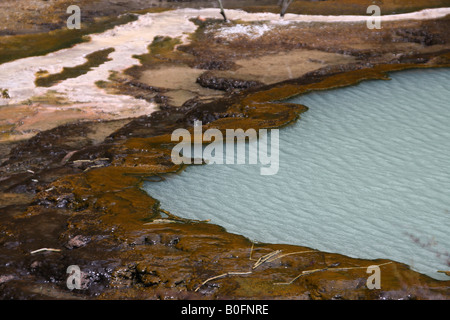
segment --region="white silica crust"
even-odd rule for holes
[[[0,99],[0,105],[21,103],[32,97],[45,94],[49,89],[65,95],[68,100],[73,102],[87,105],[91,107],[98,107],[99,111],[114,112],[132,106],[141,107],[141,113],[147,114],[156,110],[155,105],[146,101],[123,95],[112,95],[97,87],[94,82],[101,80],[107,81],[111,71],[122,71],[140,62],[132,56],[146,53],[148,45],[152,42],[155,36],[181,37],[183,41],[187,40],[188,34],[194,32],[198,27],[189,19],[199,17],[221,19],[220,11],[214,7],[204,9],[181,9],[170,11],[140,15],[138,20],[114,28],[99,34],[91,35],[92,40],[86,43],[82,43],[70,48],[61,50],[42,56],[24,58],[0,65],[0,88],[8,89],[11,99]],[[221,28],[221,35],[230,38],[240,34],[252,37],[260,36],[271,29],[276,25],[284,25],[291,22],[350,22],[365,21],[370,16],[335,16],[305,15],[287,14],[282,20],[277,13],[248,13],[241,10],[226,10],[227,16],[230,20],[257,21],[264,23],[257,26],[245,26],[239,25]],[[85,55],[107,48],[115,48],[114,52],[110,53],[111,61],[106,62],[83,75],[72,79],[68,79],[49,88],[36,87],[34,83],[38,71],[45,70],[51,73],[61,72],[64,67],[73,67],[85,63]],[[380,21],[386,21],[408,19],[429,19],[442,17],[450,13],[450,8],[438,8],[403,14],[382,16]]]

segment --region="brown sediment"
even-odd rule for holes
[[[323,70],[286,83],[246,92],[208,104],[199,104],[181,112],[175,108],[133,120],[101,143],[85,145],[82,139],[75,143],[73,134],[84,135],[88,130],[67,125],[61,130],[67,134],[58,133],[58,128],[37,136],[15,148],[2,168],[1,190],[6,194],[34,194],[34,198],[27,197],[19,204],[2,197],[2,229],[0,254],[10,262],[1,272],[10,276],[7,285],[2,287],[3,296],[18,297],[66,297],[64,266],[77,263],[87,274],[88,289],[72,292],[72,298],[88,297],[140,299],[147,298],[174,299],[265,298],[304,299],[431,299],[448,298],[449,281],[438,281],[413,271],[403,264],[386,260],[372,260],[356,259],[297,246],[253,243],[244,237],[228,233],[219,226],[202,222],[173,220],[170,216],[164,224],[164,213],[159,210],[159,202],[140,189],[141,184],[146,178],[179,171],[183,167],[172,164],[170,134],[175,127],[192,128],[192,121],[197,118],[205,123],[204,128],[256,128],[270,128],[279,127],[295,121],[306,108],[300,105],[273,102],[304,92],[354,84],[365,79],[387,79],[386,73],[407,68],[439,66],[432,64],[388,64],[369,68],[358,66],[341,66],[345,71]],[[382,290],[369,290],[365,284],[368,265],[379,265],[383,273]],[[44,286],[45,290],[37,293],[34,283],[49,278],[54,279]],[[28,253],[41,248],[56,248],[60,252],[42,252],[32,256]],[[440,56],[440,66],[449,66],[449,54]],[[255,269],[255,259],[273,253]],[[36,224],[47,231],[47,235],[37,235]],[[17,274],[18,270],[26,270],[30,274],[26,279]],[[33,237],[40,240],[31,243],[23,240]],[[75,151],[68,157],[69,150]]]
[[[96,85],[109,93],[128,95],[145,100],[163,108],[188,106],[197,103],[210,102],[217,98],[235,94],[245,89],[299,78],[308,72],[330,66],[352,63],[378,64],[383,63],[404,63],[423,55],[422,62],[426,62],[426,57],[438,55],[447,50],[450,36],[447,31],[450,19],[446,18],[433,20],[385,22],[381,30],[368,30],[364,23],[296,23],[275,27],[260,37],[250,38],[243,35],[228,40],[219,33],[224,24],[220,21],[212,19],[203,20],[193,19],[199,28],[190,38],[190,42],[182,45],[179,39],[156,36],[147,53],[137,56],[141,64],[132,67],[122,73],[112,72],[109,81],[99,80]],[[21,105],[7,105],[2,110],[18,108],[29,111],[20,117],[14,116],[15,121],[5,116],[8,112],[0,113],[0,125],[6,124],[0,137],[2,141],[15,141],[30,138],[40,131],[70,122],[95,119],[102,120],[120,119],[142,115],[149,110],[132,105],[119,110],[103,105],[75,104],[60,94],[50,90],[44,95],[30,98]],[[231,21],[227,26],[239,24],[260,24],[261,22]],[[47,74],[40,73],[41,81],[50,79]],[[178,73],[176,84],[172,83],[174,74]],[[55,113],[50,119],[46,115],[51,112]],[[147,11],[159,11],[158,7]],[[72,70],[78,72],[80,67]]]
[[[137,56],[141,63],[128,69],[122,74],[118,74],[102,85],[115,93],[130,94],[136,97],[156,102],[163,106],[179,106],[193,99],[202,100],[219,95],[226,96],[253,87],[277,83],[299,78],[312,71],[328,67],[354,63],[378,64],[383,63],[405,63],[410,59],[415,62],[418,55],[423,54],[427,56],[438,55],[448,50],[449,36],[445,31],[449,24],[450,17],[435,20],[416,22],[409,21],[385,22],[381,30],[369,30],[363,22],[347,23],[293,23],[288,26],[275,26],[262,36],[253,38],[243,35],[237,36],[230,39],[221,35],[220,30],[224,25],[219,20],[209,19],[205,20],[193,19],[199,28],[190,37],[189,43],[181,45],[179,40],[166,37],[156,37],[150,46],[147,54]],[[259,24],[250,22],[230,21],[228,27],[239,24]],[[173,81],[173,73],[184,73]]]
[[[349,63],[356,62],[356,59],[350,55],[345,55],[337,53],[330,53],[317,50],[299,49],[293,49],[288,52],[284,52],[266,55],[259,57],[236,60],[235,63],[237,66],[236,70],[217,70],[204,72],[201,78],[203,86],[216,86],[222,90],[247,88],[265,84],[272,84],[296,78],[309,72],[331,65],[339,65]],[[236,84],[227,82],[226,79],[235,79]],[[265,69],[260,67],[265,65]]]
[[[69,123],[75,123],[83,121],[97,121],[95,125],[91,122],[90,126],[95,127],[94,131],[104,131],[105,133],[97,135],[101,141],[124,124],[130,121],[129,117],[133,116],[133,110],[123,110],[123,112],[112,114],[103,114],[99,117],[98,108],[79,104],[69,104],[67,100],[61,95],[57,95],[50,91],[46,95],[30,99],[30,104],[20,105],[9,105],[1,107],[0,120],[0,144],[11,143],[26,140],[41,132]],[[104,129],[109,127],[112,129]]]
[[[314,43],[315,31],[306,29],[300,48],[350,56],[353,61],[328,65],[316,70],[299,71],[294,77],[224,93],[222,97],[211,100],[190,99],[180,107],[163,107],[150,115],[113,122],[86,122],[66,124],[38,133],[33,137],[5,148],[0,167],[0,257],[4,263],[0,266],[0,298],[141,299],[256,299],[449,299],[450,282],[436,280],[411,270],[404,264],[383,260],[356,259],[337,254],[322,252],[299,246],[280,244],[253,243],[245,237],[227,232],[221,226],[176,217],[160,209],[159,202],[140,188],[145,179],[160,180],[167,174],[175,174],[184,168],[171,162],[171,134],[176,127],[192,130],[193,120],[202,120],[204,129],[215,128],[222,130],[236,128],[248,129],[277,128],[293,123],[307,110],[306,106],[279,102],[290,97],[312,91],[352,85],[367,79],[388,79],[387,72],[413,68],[450,67],[448,35],[442,34],[448,19],[424,23],[427,34],[416,33],[409,22],[396,24],[379,34],[383,40],[369,37],[369,43],[350,43],[355,36],[340,44],[334,41],[335,34],[318,43]],[[298,40],[296,34],[252,40],[238,39],[228,50],[220,41],[212,43],[202,39],[178,48],[180,52],[173,52],[172,39],[167,39],[160,51],[150,49],[143,69],[137,67],[122,75],[113,75],[111,83],[98,84],[121,91],[121,84],[135,88],[130,94],[137,95],[141,92],[164,95],[168,88],[156,88],[140,81],[145,72],[162,67],[196,67],[209,71],[234,70],[239,59],[248,59],[257,48],[260,57],[267,56],[275,39],[280,39],[278,55],[294,49]],[[66,286],[66,270],[68,265],[78,265],[84,273],[85,290],[69,291]],[[378,264],[382,271],[382,289],[368,290],[366,267]],[[406,31],[399,36],[406,46],[387,41],[388,47],[376,48],[390,35],[397,37],[401,28]],[[239,52],[223,65],[215,63],[230,52]],[[6,133],[11,129],[7,123],[1,126]],[[35,251],[43,248],[50,248],[61,251]],[[444,41],[433,45],[429,41]]]

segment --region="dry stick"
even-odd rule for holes
[[[242,275],[251,274],[252,272],[253,271],[250,271],[246,272],[230,272],[226,273],[216,276],[209,278],[200,284],[195,290],[196,293],[204,284],[205,284],[210,281],[230,275]]]
[[[224,22],[228,22],[228,20],[225,14],[224,8],[223,7],[222,2],[223,1],[219,0],[218,1],[220,8],[220,13],[223,17],[224,18]]]
[[[257,268],[257,267],[266,262],[271,262],[281,258],[287,256],[295,254],[307,253],[314,252],[319,252],[315,250],[302,251],[292,252],[280,255],[277,256],[277,254],[281,253],[281,250],[276,250],[258,259],[256,263],[254,264],[253,269]],[[252,255],[254,246],[254,242],[252,242],[252,246],[251,248],[249,260],[255,261],[255,259],[252,259]]]
[[[315,252],[319,252],[316,250],[310,250],[306,251],[300,251],[288,253],[281,255],[275,257],[264,262],[271,262],[275,260],[279,259],[283,257],[296,254],[308,253]]]
[[[224,277],[228,275],[240,275],[251,274],[252,272],[253,271],[250,271],[246,272],[229,272],[222,274],[209,278],[200,284],[195,290],[196,293],[203,285],[212,280]],[[252,244],[250,252],[249,260],[253,260],[252,257],[252,255],[254,247],[254,243],[252,240]],[[160,210],[169,215],[171,215],[171,214],[164,210]],[[261,258],[258,260],[259,261]]]
[[[275,256],[282,252],[281,250],[276,250],[259,258],[252,268],[253,269],[257,268],[259,266],[264,263],[268,260],[274,256]]]
[[[104,166],[100,164],[101,165],[97,165],[91,166],[85,169],[83,172],[85,172],[91,169],[96,168],[104,167]]]
[[[30,254],[34,254],[39,252],[46,251],[58,252],[62,251],[60,249],[46,248],[40,248],[42,249],[35,250],[30,252]]]
[[[281,9],[280,14],[280,18],[281,17],[283,18],[289,6],[292,2],[294,0],[283,0],[279,1],[279,2]]]
[[[60,164],[62,164],[62,165],[66,163],[71,158],[73,154],[74,154],[79,150],[73,150],[75,151],[71,151],[67,153],[61,161]]]
[[[195,290],[196,293],[203,285],[212,280],[224,277],[228,275],[242,275],[251,274],[252,272],[253,271],[250,271],[246,272],[230,272],[219,275],[209,278],[200,284]],[[254,243],[252,240],[252,247],[251,245],[249,260],[255,261],[252,259],[252,255],[254,247]],[[164,210],[160,210],[162,211],[170,216],[171,214]],[[259,261],[261,258],[258,260]]]
[[[255,269],[262,264],[266,262],[271,262],[286,256],[305,253],[317,252],[319,251],[314,250],[300,251],[287,253],[285,254],[279,255],[283,250],[275,250],[259,258],[252,268]],[[348,267],[344,268],[328,268],[308,270],[304,271],[289,282],[281,283],[274,283],[274,285],[287,285],[292,284],[295,280],[304,275],[322,271],[326,271],[330,270],[335,271],[340,271],[352,269],[364,269],[369,267]],[[196,288],[194,292],[196,292],[204,285],[210,281],[230,275],[242,275],[251,274],[252,270],[247,272],[229,272],[212,277],[207,279],[203,282]],[[254,248],[254,243],[253,241],[251,246],[249,260],[255,261],[255,259],[252,259],[252,255]],[[390,264],[393,262],[387,262],[376,266],[380,267],[384,265]],[[167,214],[173,216],[173,215],[164,210],[160,210]]]
[[[255,259],[252,259],[252,255],[254,247],[254,243],[252,240],[252,244],[250,252],[249,260],[251,261],[255,261]]]
[[[91,160],[87,159],[83,160],[74,160],[73,163],[89,163],[97,161],[107,161],[111,159],[107,158],[96,158],[98,159]]]
[[[272,283],[275,285],[289,285],[293,283],[296,280],[302,276],[304,276],[304,275],[316,272],[323,271],[327,270],[327,268],[323,268],[325,269],[317,269],[313,270],[305,271],[293,278],[291,281],[287,282],[280,282]]]
[[[274,283],[274,285],[289,285],[291,284],[300,277],[304,275],[306,275],[317,272],[326,271],[341,271],[353,269],[367,269],[369,266],[365,267],[356,267],[336,268],[324,268],[320,269],[306,270],[288,282],[284,282]],[[373,265],[379,267],[385,265],[393,263],[392,260],[391,262],[387,262],[382,264],[377,265]]]
[[[173,214],[168,211],[163,209],[159,209],[159,211],[164,213],[165,214],[170,218],[173,220],[179,221],[187,223],[193,222],[200,223],[205,223],[210,221],[210,219],[204,220],[200,220],[190,219],[179,217]]]
[[[143,224],[146,225],[158,224],[167,223],[178,223],[180,222],[176,220],[166,219],[155,219],[150,222],[146,223]]]
[[[252,256],[254,250],[254,246],[255,242],[252,241],[252,247],[251,245],[249,260],[252,261],[258,261],[257,263],[266,256],[272,254],[273,254],[274,251],[261,257],[257,260],[258,259],[253,259]],[[280,250],[276,250],[280,252],[282,251]]]

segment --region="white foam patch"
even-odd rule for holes
[[[265,34],[268,31],[272,30],[274,27],[266,24],[260,25],[245,25],[239,24],[232,27],[222,27],[217,30],[220,36],[225,37],[229,39],[233,39],[239,36],[244,35],[252,39],[258,38]]]

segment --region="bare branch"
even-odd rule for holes
[[[279,2],[278,2],[281,9],[280,13],[280,17],[284,17],[285,14],[288,8],[293,1],[294,0],[279,0]]]
[[[218,1],[220,8],[221,11],[220,12],[224,19],[224,22],[228,22],[228,20],[225,14],[224,8],[223,7],[222,2],[223,1],[219,0]]]

